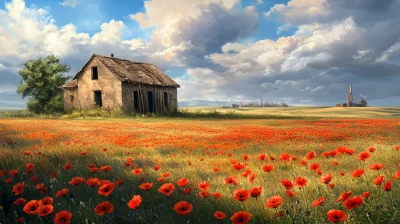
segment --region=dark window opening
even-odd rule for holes
[[[92,80],[98,80],[98,71],[97,67],[92,67]]]
[[[153,96],[153,94],[150,90],[147,94],[148,98],[148,111],[149,113],[153,113],[154,111]]]
[[[164,105],[167,110],[168,110],[168,99],[169,101],[168,97],[168,93],[166,92],[164,92]]]
[[[73,102],[74,100],[74,96],[72,94],[70,97],[70,101]]]
[[[137,110],[139,109],[139,98],[138,91],[134,91],[134,109]]]
[[[98,107],[102,107],[102,92],[100,91],[94,91],[94,95],[95,103]]]

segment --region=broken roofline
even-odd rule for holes
[[[131,61],[129,60],[112,57],[108,57],[94,54],[92,56],[75,76],[72,80],[77,80],[83,71],[88,65],[90,61],[96,58],[113,73],[116,77],[122,81],[126,81],[135,84],[143,84],[155,86],[169,87],[173,87],[180,88],[180,85],[178,84],[158,68],[156,65],[148,63]]]

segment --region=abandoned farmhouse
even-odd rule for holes
[[[94,54],[72,80],[65,83],[62,87],[64,91],[64,109],[67,111],[92,109],[98,107],[110,109],[121,109],[125,111],[134,111],[141,114],[150,113],[160,113],[166,111],[172,111],[177,109],[177,88],[181,87],[156,66],[152,64],[121,59],[116,58],[112,55],[107,57]]]

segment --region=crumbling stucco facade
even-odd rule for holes
[[[152,113],[171,112],[178,109],[177,92],[178,84],[165,75],[160,78],[156,76],[160,71],[155,72],[151,75],[145,72],[151,73],[151,69],[157,68],[154,65],[142,64],[112,57],[108,57],[93,55],[91,59],[86,63],[80,72],[76,75],[74,79],[63,86],[64,92],[64,107],[65,111],[80,110],[88,110],[100,107],[104,109],[120,109],[126,111],[134,111],[141,114]],[[130,74],[126,72],[131,72],[137,67],[129,67],[130,62],[142,69],[141,73]],[[138,75],[144,77],[134,77]]]

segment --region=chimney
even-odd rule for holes
[[[352,94],[352,85],[350,85],[350,89],[349,93]]]
[[[114,56],[114,54],[111,54],[112,59]]]

